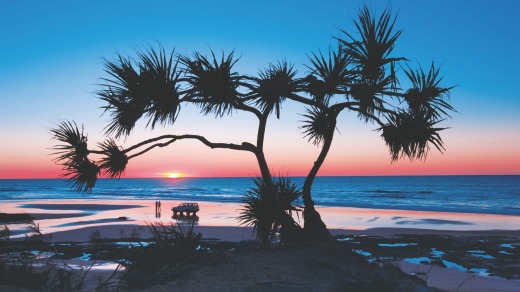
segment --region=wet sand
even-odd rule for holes
[[[237,218],[242,207],[238,204],[230,203],[199,202],[200,211],[194,216],[172,218],[171,208],[181,203],[180,201],[162,201],[160,213],[155,211],[155,201],[131,200],[107,201],[79,199],[64,201],[49,200],[33,201],[0,201],[3,213],[10,214],[26,214],[31,216],[44,234],[53,233],[53,240],[82,242],[88,240],[93,231],[99,230],[102,236],[113,238],[128,235],[137,230],[145,237],[149,235],[146,225],[159,223],[168,224],[172,222],[193,223],[197,232],[201,232],[204,237],[229,241],[253,240],[252,229],[239,226]],[[503,236],[519,238],[520,216],[436,212],[329,207],[317,207],[324,221],[333,235],[367,235],[388,237],[403,234],[434,234],[456,236]],[[0,225],[7,224],[13,235],[21,237],[27,230],[27,222],[9,223],[0,221]]]
[[[34,218],[44,233],[52,233],[92,226],[97,226],[110,224],[127,225],[145,225],[149,223],[160,222],[167,223],[174,220],[171,208],[181,203],[180,201],[162,201],[160,215],[155,212],[155,201],[133,200],[106,201],[82,199],[63,201],[51,200],[29,201],[0,201],[2,208],[2,213],[11,214],[27,213]],[[518,231],[520,224],[520,216],[418,211],[373,209],[338,207],[324,207],[316,206],[327,226],[332,229],[355,230],[370,230],[375,228],[410,229],[420,232],[420,230],[463,231],[495,230]],[[237,218],[242,208],[241,204],[231,203],[199,202],[200,209],[196,217],[183,219],[194,221],[196,226],[228,226],[235,227],[239,225]]]

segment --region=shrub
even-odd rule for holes
[[[189,223],[185,225],[178,223],[176,224],[172,223],[168,226],[162,223],[153,224],[149,224],[149,229],[152,235],[152,242],[149,246],[131,247],[130,251],[123,261],[119,263],[128,269],[123,277],[122,285],[128,288],[143,288],[158,283],[175,278],[185,270],[190,261],[201,248],[200,245],[202,234],[194,232],[194,223]]]
[[[262,178],[256,178],[254,181],[256,187],[248,190],[243,199],[244,206],[238,218],[241,225],[248,226],[252,226],[257,238],[265,242],[273,240],[278,232],[282,233],[280,236],[283,237],[283,230],[280,229],[281,225],[280,218],[276,218],[276,210],[273,210],[273,203],[268,200],[269,196],[265,195],[268,192],[266,184]],[[290,216],[294,213],[299,217],[298,213],[302,210],[292,203],[299,199],[302,194],[296,184],[292,183],[291,178],[280,176],[274,180],[276,195],[281,203],[281,207],[286,214]]]

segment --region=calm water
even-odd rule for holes
[[[514,215],[520,215],[520,176],[413,176],[391,177],[318,177],[313,187],[313,195],[317,205],[367,208],[457,212]],[[0,200],[78,199],[83,198],[103,200],[170,200],[224,202],[240,202],[245,190],[253,186],[251,178],[185,178],[183,179],[130,179],[112,180],[100,179],[91,194],[80,194],[70,191],[64,180],[51,179],[45,180],[0,180]],[[294,181],[301,186],[304,178],[296,177]]]

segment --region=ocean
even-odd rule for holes
[[[427,211],[513,215],[520,215],[520,175],[510,176],[425,176],[317,177],[313,186],[313,198],[317,205],[328,206]],[[252,178],[186,178],[168,179],[164,178],[138,179],[123,178],[118,180],[99,179],[92,193],[81,194],[71,191],[63,179],[30,179],[0,180],[0,200],[37,200],[90,199],[111,201],[116,200],[176,200],[194,202],[204,201],[211,202],[240,202],[245,191],[254,186]],[[292,181],[301,186],[303,183],[304,177],[294,177]]]

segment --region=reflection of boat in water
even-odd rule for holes
[[[199,220],[199,216],[195,215],[173,215],[172,218],[173,219],[177,220],[180,223],[197,223]]]

